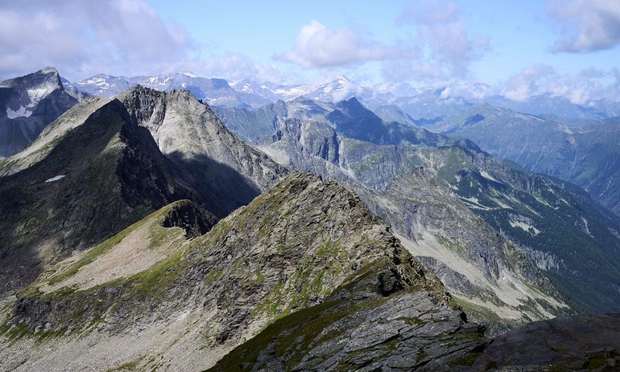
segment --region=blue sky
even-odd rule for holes
[[[22,75],[49,65],[55,66],[63,76],[75,82],[99,73],[121,76],[150,75],[168,72],[191,71],[201,76],[239,80],[247,78],[288,84],[331,79],[340,73],[362,84],[406,82],[413,86],[441,86],[482,82],[493,86],[496,91],[520,99],[529,95],[547,91],[579,101],[605,96],[617,99],[620,76],[617,66],[620,54],[620,0],[459,1],[417,0],[380,2],[375,1],[279,0],[260,1],[112,0],[103,2],[83,0],[23,0],[0,2],[0,79]]]

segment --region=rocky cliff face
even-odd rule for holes
[[[135,225],[78,262],[60,264],[45,277],[24,290],[8,313],[2,336],[2,365],[25,370],[44,364],[51,368],[82,368],[94,370],[131,365],[140,369],[198,370],[210,367],[225,353],[239,345],[241,351],[266,337],[275,344],[261,343],[251,353],[272,356],[257,359],[244,353],[248,365],[283,365],[304,368],[327,366],[319,356],[328,353],[334,363],[355,368],[373,363],[364,354],[371,352],[378,357],[373,364],[405,368],[455,360],[485,343],[478,326],[469,324],[436,277],[428,272],[401,246],[385,224],[369,212],[355,195],[333,183],[325,184],[316,176],[307,173],[289,177],[215,225],[209,232],[175,248],[156,263],[133,271],[138,273],[94,284],[88,278],[88,270],[96,270],[114,255],[141,229],[151,229],[150,251],[169,239],[154,239],[168,228],[148,222],[152,218],[164,220],[171,212],[162,211]],[[291,336],[297,345],[294,353],[271,353],[272,348],[279,350]],[[340,345],[332,350],[325,349],[327,342]],[[385,330],[379,335],[370,328],[375,326]],[[45,351],[53,343],[56,353]],[[98,340],[96,350],[87,345]],[[79,274],[82,280],[72,281]],[[37,339],[37,346],[28,348]]]
[[[53,68],[48,67],[34,73],[21,77],[0,82],[0,161],[21,151],[34,141],[42,130],[46,126],[79,101],[85,98],[83,94],[68,91],[64,89],[57,71]]]
[[[272,186],[287,170],[266,156],[246,144],[224,126],[207,105],[200,102],[187,90],[178,90],[165,93],[137,86],[117,96],[125,106],[133,121],[138,125],[148,129],[161,151],[175,166],[179,178],[198,192],[211,195],[214,204],[209,206],[211,211],[221,219],[234,209],[249,202],[261,192]]]

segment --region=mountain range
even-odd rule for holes
[[[546,114],[568,119],[587,119],[598,120],[620,115],[619,103],[600,100],[584,104],[576,104],[561,96],[548,94],[536,95],[520,101],[513,100],[502,95],[493,94],[488,86],[480,82],[458,86],[449,86],[441,88],[414,88],[407,84],[389,84],[361,85],[343,76],[338,77],[332,81],[297,85],[280,85],[268,82],[260,83],[250,80],[231,82],[221,79],[199,77],[190,72],[163,74],[154,76],[120,77],[101,74],[75,83],[66,83],[67,87],[91,94],[107,97],[114,95],[136,84],[159,90],[180,89],[187,89],[197,97],[212,106],[247,108],[256,109],[279,100],[287,101],[300,97],[310,98],[317,101],[334,103],[355,97],[367,107],[374,110],[382,106],[391,105],[397,106],[414,119],[428,120],[452,114],[468,107],[485,103],[525,113],[537,115]]]
[[[157,82],[161,91],[135,85],[108,97],[82,97],[44,128],[28,147],[0,162],[0,370],[372,370],[493,370],[508,366],[523,370],[613,368],[618,361],[620,323],[614,315],[565,316],[576,313],[619,311],[620,218],[593,200],[582,188],[553,177],[529,171],[512,162],[492,157],[471,140],[432,132],[419,125],[450,132],[449,118],[475,106],[456,99],[445,117],[422,120],[393,105],[379,111],[387,120],[364,107],[364,92],[342,79],[320,90],[335,97],[349,90],[360,95],[327,102],[305,97],[270,102],[253,111],[247,103],[211,107],[207,101],[240,102],[255,93],[237,94],[234,84],[178,74]],[[120,87],[125,83],[102,77],[98,86]],[[175,79],[186,79],[186,89],[174,89]],[[444,93],[439,90],[425,96],[431,101]],[[211,94],[210,98],[194,96],[191,91]],[[467,127],[483,121],[474,116]]]

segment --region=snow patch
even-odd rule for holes
[[[483,170],[484,171],[480,171],[480,175],[486,179],[487,179],[494,182],[502,184],[504,183],[498,180],[492,176],[487,172]]]
[[[45,181],[47,183],[54,182],[59,180],[65,177],[65,175],[58,175],[56,176],[51,178]]]
[[[534,226],[524,222],[520,221],[514,221],[510,220],[509,223],[513,228],[518,227],[525,231],[530,233],[534,236],[538,235],[540,232],[540,230],[536,229]]]
[[[16,111],[13,110],[9,108],[7,108],[6,113],[8,118],[10,119],[14,119],[18,117],[30,117],[32,113],[32,112],[28,110],[30,105],[28,106],[22,106]]]
[[[30,103],[25,106],[20,106],[19,110],[13,110],[7,107],[6,113],[8,118],[13,119],[20,117],[30,117],[32,113],[32,109],[44,98],[48,95],[54,90],[53,86],[48,85],[48,86],[41,87],[36,89],[29,89],[26,91],[29,97]]]

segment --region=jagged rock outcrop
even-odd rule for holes
[[[140,86],[136,86],[117,96],[123,103],[135,123],[148,129],[162,152],[176,167],[178,178],[199,192],[211,195],[214,204],[209,206],[209,210],[220,219],[241,205],[246,204],[263,191],[272,186],[287,173],[286,169],[248,145],[224,126],[207,105],[201,102],[187,90],[176,90],[169,92],[160,92]]]
[[[39,71],[20,77],[0,82],[0,160],[7,158],[23,150],[33,141],[46,126],[79,101],[86,97],[82,94],[64,89],[57,71],[51,67],[47,67]]]
[[[184,229],[186,238],[194,238],[207,232],[211,228],[211,223],[208,217],[192,202],[188,200],[182,200],[170,208],[161,224],[164,227],[168,228],[176,226]]]
[[[37,282],[25,290],[14,304],[3,332],[0,356],[4,366],[14,366],[15,359],[24,362],[15,370],[24,370],[43,363],[51,370],[81,367],[87,370],[103,369],[129,364],[141,369],[199,370],[210,367],[222,356],[235,347],[267,338],[276,344],[262,343],[253,352],[266,355],[267,359],[247,359],[248,363],[257,367],[263,362],[297,366],[302,369],[326,365],[314,356],[331,353],[332,363],[343,363],[353,369],[373,363],[362,355],[371,351],[378,357],[376,365],[411,367],[447,363],[483,346],[482,327],[468,323],[436,277],[425,270],[398,242],[383,222],[372,215],[355,195],[334,183],[324,184],[318,176],[305,173],[288,177],[250,203],[219,222],[208,232],[184,244],[157,263],[134,275],[93,286],[65,287],[44,294],[45,281]],[[46,281],[55,282],[57,287],[81,272],[61,263]],[[287,329],[293,332],[297,351],[283,355],[269,353],[271,346],[280,348],[282,340],[291,335]],[[28,349],[33,339],[50,333],[56,336]],[[330,350],[322,349],[320,344],[329,341],[341,345]],[[98,339],[97,349],[84,354],[85,347]],[[121,244],[132,232],[126,232],[111,244]],[[50,342],[57,346],[57,355],[46,352]],[[386,333],[371,332],[373,326],[381,327]]]

